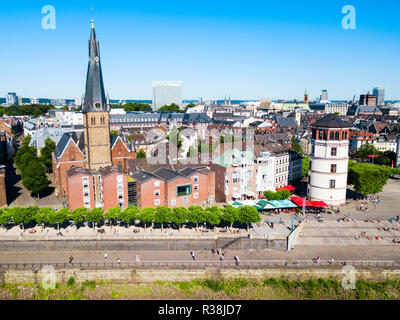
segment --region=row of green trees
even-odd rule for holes
[[[34,196],[38,196],[41,192],[47,188],[50,182],[47,178],[46,172],[50,171],[52,166],[51,155],[55,147],[55,143],[49,137],[45,141],[45,145],[41,150],[41,154],[39,158],[37,155],[37,150],[34,146],[29,146],[32,137],[28,134],[22,142],[20,148],[14,158],[14,162],[21,174],[22,179],[22,183]]]
[[[32,104],[30,105],[13,106],[5,107],[0,107],[0,116],[3,116],[5,114],[11,116],[32,116],[37,117],[45,115],[50,109],[54,109],[54,106],[50,105]]]
[[[111,108],[123,108],[125,112],[130,112],[141,111],[145,112],[152,111],[152,109],[150,105],[146,103],[134,102],[128,102],[123,105],[119,104],[111,104]]]
[[[352,161],[349,161],[348,176],[348,184],[354,186],[354,190],[361,194],[365,196],[382,192],[383,188],[386,184],[390,176],[400,174],[400,170],[398,169],[387,166],[376,165],[367,163],[360,163]]]
[[[82,222],[86,221],[92,223],[94,227],[103,221],[112,227],[117,222],[123,222],[129,226],[137,221],[143,224],[145,228],[151,223],[153,227],[155,223],[160,225],[162,230],[165,224],[173,224],[177,225],[179,229],[184,223],[191,223],[196,225],[196,229],[202,223],[207,223],[213,227],[217,226],[223,221],[231,226],[236,222],[247,225],[247,229],[251,223],[256,223],[261,221],[260,213],[254,207],[244,206],[238,209],[231,206],[227,206],[222,210],[216,206],[210,207],[204,209],[200,206],[181,207],[171,208],[164,206],[153,208],[146,208],[140,209],[135,206],[129,207],[123,210],[118,206],[105,211],[101,208],[95,208],[91,210],[84,208],[79,208],[71,211],[67,208],[55,211],[51,208],[39,208],[35,206],[29,207],[15,207],[0,209],[0,225],[6,227],[9,225],[20,225],[23,229],[29,224],[34,223],[44,226],[45,224],[55,226],[59,229],[62,224],[67,221],[72,221],[77,228]]]

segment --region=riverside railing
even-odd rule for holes
[[[0,269],[4,270],[11,269],[15,270],[24,269],[38,269],[50,265],[56,268],[180,268],[197,269],[213,267],[220,268],[224,268],[257,269],[269,267],[282,267],[286,268],[301,267],[313,267],[317,268],[322,266],[327,267],[342,267],[347,265],[351,265],[355,267],[381,267],[400,268],[400,260],[390,260],[386,261],[382,260],[338,260],[333,262],[329,260],[322,260],[318,262],[307,260],[300,260],[288,262],[287,260],[252,260],[240,261],[239,265],[232,261],[205,261],[207,260],[191,261],[122,261],[121,262],[101,261],[63,262],[0,262]]]

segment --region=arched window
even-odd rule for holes
[[[323,140],[327,140],[327,131],[323,131]]]
[[[339,132],[336,132],[335,135],[335,140],[339,140]]]
[[[102,117],[101,118],[101,124],[104,125],[105,124],[105,120],[104,116]]]
[[[91,120],[91,125],[95,125],[96,123],[95,117],[92,117]]]
[[[334,140],[334,132],[330,132],[330,135],[329,140]]]
[[[122,163],[120,162],[118,162],[118,167],[121,172],[122,170]]]
[[[346,130],[344,133],[345,138],[343,139],[347,140],[348,138],[348,133]]]

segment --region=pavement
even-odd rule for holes
[[[294,261],[303,260],[310,261],[318,256],[323,260],[329,260],[333,258],[336,260],[374,260],[385,261],[400,260],[400,252],[399,247],[387,246],[376,247],[372,250],[367,250],[352,246],[300,246],[289,252],[272,250],[264,251],[256,251],[226,250],[225,261],[231,261],[235,255],[239,255],[241,261],[245,261],[286,260],[290,263]],[[70,255],[74,256],[74,262],[105,262],[104,255],[105,251],[94,251],[48,252],[22,252],[0,252],[0,262],[23,262],[62,263],[67,262]],[[116,262],[119,257],[123,262],[127,261],[134,262],[137,254],[141,256],[141,261],[193,261],[189,251],[171,250],[169,251],[107,251],[108,257],[107,261],[112,261]],[[218,255],[214,254],[210,251],[195,251],[196,259],[200,261],[219,261]]]

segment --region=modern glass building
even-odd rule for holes
[[[161,107],[165,105],[169,105],[173,103],[177,104],[182,109],[182,81],[152,81],[152,105],[153,111],[157,110]]]
[[[16,94],[17,93],[11,92],[9,92],[6,97],[6,102],[8,106],[18,105],[18,98]]]
[[[385,97],[385,91],[384,87],[375,87],[373,90],[373,94],[376,95],[377,99],[377,106],[382,106],[384,105]]]

